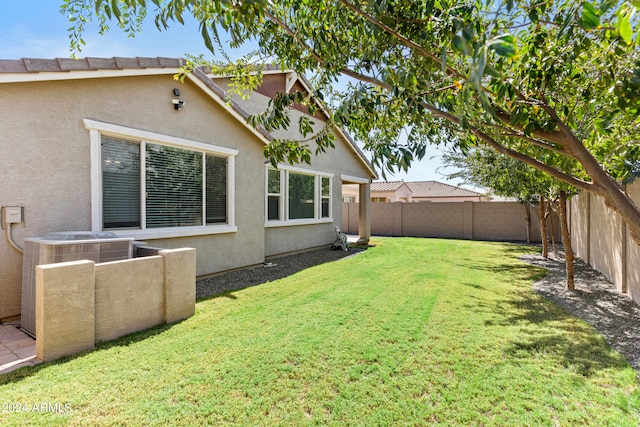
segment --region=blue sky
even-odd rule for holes
[[[43,58],[70,57],[69,42],[67,29],[71,26],[67,17],[58,12],[62,0],[0,0],[0,59]],[[187,20],[185,26],[176,23],[163,33],[157,30],[152,20],[148,19],[142,33],[133,38],[129,38],[115,25],[111,25],[111,31],[104,36],[98,34],[96,25],[88,26],[84,37],[86,44],[83,50],[78,56],[103,57],[121,56],[125,57],[142,56],[182,57],[186,54],[211,56],[203,43],[199,33],[197,23],[193,20]],[[435,146],[428,150],[424,160],[415,164],[408,173],[399,173],[394,176],[388,176],[389,180],[415,181],[420,180],[436,180],[456,185],[456,181],[447,181],[446,177],[435,170],[442,165],[438,159],[439,151]]]

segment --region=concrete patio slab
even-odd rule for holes
[[[0,325],[0,374],[4,374],[25,366],[32,366],[42,362],[36,357],[35,344],[35,340],[23,332],[18,327],[19,323],[6,323]]]

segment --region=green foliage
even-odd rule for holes
[[[450,179],[461,178],[464,183],[490,189],[493,194],[515,198],[522,203],[528,202],[533,203],[538,201],[540,194],[552,200],[557,198],[560,191],[564,191],[569,197],[577,194],[577,189],[545,174],[539,170],[520,161],[501,154],[493,150],[478,147],[474,147],[462,153],[452,149],[444,152],[443,163],[458,170],[448,175]],[[557,167],[568,168],[568,163]]]

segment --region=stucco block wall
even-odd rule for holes
[[[618,291],[627,293],[636,303],[640,303],[640,252],[640,248],[633,240],[626,226],[620,216],[611,209],[607,207],[600,197],[584,192],[570,199],[572,241],[576,254],[595,269],[603,273],[614,285]],[[627,186],[627,192],[636,204],[640,204],[640,179]]]
[[[422,203],[371,203],[371,230],[374,235],[430,237],[497,241],[526,241],[527,237],[525,205],[514,202],[468,202]],[[358,215],[359,203],[343,203],[342,230],[348,233],[358,233]],[[540,242],[540,229],[538,212],[536,206],[529,206],[532,242]],[[560,243],[560,221],[554,213],[554,236]],[[551,225],[548,220],[549,231]]]
[[[569,204],[571,236],[572,247],[576,255],[588,263],[590,258],[589,251],[589,193],[581,193],[570,199]]]
[[[164,304],[163,319],[164,323],[172,323],[187,318],[195,313],[196,284],[194,279],[196,270],[196,262],[195,249],[189,248],[183,248],[170,251],[159,251],[164,261]]]
[[[464,232],[464,204],[458,203],[448,205],[439,203],[406,203],[404,204],[399,204],[402,208],[402,234],[408,236],[432,237],[455,238],[463,238]],[[372,230],[374,227],[374,217],[372,214]]]
[[[474,238],[481,240],[490,240],[505,241],[510,240],[527,241],[527,236],[526,223],[524,219],[525,215],[525,207],[519,203],[501,202],[491,202],[487,203],[473,203],[473,232]],[[532,225],[538,223],[538,216],[536,216],[535,221],[532,221]],[[539,231],[535,239],[540,241]]]
[[[623,223],[622,219],[606,206],[601,198],[591,195],[591,221],[589,241],[591,264],[595,269],[601,272],[610,280],[614,283],[619,291],[622,290],[622,271],[619,267],[622,265],[623,247],[625,243],[622,235],[623,231]]]
[[[93,347],[96,342],[106,341],[160,324],[174,322],[187,318],[195,313],[195,273],[196,253],[192,248],[160,251],[160,255],[99,264],[86,260],[36,266],[36,356],[42,360],[49,361]]]
[[[36,356],[43,361],[48,361],[79,352],[94,346],[95,340],[95,303],[94,288],[95,278],[93,261],[83,260],[71,262],[38,266],[36,272]]]
[[[371,203],[371,210],[372,226],[371,231],[373,234],[386,235],[402,235],[402,206],[397,203]],[[354,213],[356,220],[358,219],[358,210],[356,209]],[[358,221],[356,221],[353,228],[357,231]],[[376,221],[372,221],[375,217]],[[355,204],[349,204],[356,206]]]
[[[96,342],[108,341],[129,333],[163,323],[164,289],[164,261],[162,256],[156,256],[99,264],[95,265],[95,338]]]
[[[626,283],[627,291],[634,301],[640,303],[640,246],[634,242],[627,228],[626,233]],[[640,206],[640,181],[636,180],[633,184],[628,186],[627,191],[636,204]]]

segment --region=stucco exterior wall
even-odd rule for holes
[[[231,268],[258,263],[264,261],[264,209],[256,209],[256,200],[262,206],[264,195],[264,169],[263,144],[225,110],[216,104],[199,88],[188,80],[184,84],[174,81],[171,75],[2,84],[2,98],[12,102],[0,102],[0,150],[0,206],[24,206],[25,223],[13,225],[14,240],[21,246],[25,237],[36,237],[52,231],[87,230],[91,228],[90,144],[88,131],[82,123],[84,118],[240,150],[236,158],[235,190],[236,233],[156,240],[146,239],[142,233],[138,238],[153,246],[168,248],[189,246],[197,249],[197,274],[202,275]],[[20,314],[21,255],[10,247],[6,239],[0,238],[0,319]],[[187,105],[180,111],[176,111],[171,103],[173,87],[178,87]]]
[[[332,222],[318,224],[275,227],[268,226],[265,231],[265,256],[271,256],[301,250],[307,248],[329,245],[336,239],[335,226],[340,226],[342,215],[342,185],[341,174],[364,179],[371,179],[371,175],[366,169],[362,162],[341,135],[335,132],[335,148],[328,148],[326,152],[315,156],[315,145],[311,143],[311,164],[296,165],[302,168],[312,171],[333,175],[332,182]],[[248,111],[253,114],[264,111],[268,105],[269,98],[260,94],[254,94],[250,100],[236,100]],[[300,138],[297,129],[298,119],[305,115],[301,112],[292,110],[291,127],[286,131],[279,131],[274,134],[280,138]],[[315,129],[320,129],[323,123],[316,119],[311,119],[315,124]]]
[[[291,225],[275,227],[273,226],[267,226],[265,230],[265,239],[264,244],[265,256],[272,256],[302,250],[308,248],[313,248],[331,244],[336,238],[335,227],[341,225],[343,204],[341,200],[341,183],[339,169],[333,169],[335,166],[328,166],[327,169],[332,168],[332,170],[323,169],[322,172],[334,173],[332,181],[332,200],[331,205],[332,217],[332,221],[306,225]],[[339,153],[342,149],[337,146],[335,151]]]

